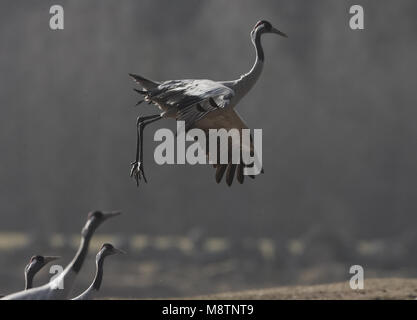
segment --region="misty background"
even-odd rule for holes
[[[416,1],[248,1],[126,1],[9,1],[0,3],[0,294],[22,289],[24,266],[33,254],[62,255],[60,263],[65,264],[72,258],[78,244],[80,231],[90,210],[121,210],[123,215],[104,224],[99,228],[77,285],[77,292],[87,287],[94,274],[94,257],[101,242],[109,241],[129,254],[107,258],[101,296],[140,297],[171,297],[291,284],[306,284],[348,280],[350,265],[359,264],[365,268],[365,277],[416,276],[417,148],[416,143],[417,5]],[[128,76],[129,71],[157,80],[196,78],[234,80],[251,68],[255,55],[249,34],[255,23],[264,18],[289,35],[288,39],[270,35],[262,36],[266,65],[260,80],[238,107],[238,111],[251,129],[263,128],[263,160],[265,174],[239,185],[216,184],[213,168],[202,165],[156,165],[153,159],[153,133],[160,127],[176,128],[173,120],[160,121],[145,130],[145,163],[148,182],[137,188],[128,173],[135,154],[137,116],[157,113],[155,107],[145,104],[134,108],[139,96],[131,89],[136,86]],[[365,30],[354,31],[349,28],[349,6],[362,4],[365,14]],[[49,29],[49,7],[54,4],[63,5],[65,29],[57,32]],[[45,269],[34,282],[44,283],[50,276]]]

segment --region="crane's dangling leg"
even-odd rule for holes
[[[137,186],[139,185],[139,181],[141,178],[141,174],[143,177],[145,182],[147,182],[144,172],[143,165],[143,131],[146,125],[147,125],[161,119],[163,117],[160,115],[153,115],[151,116],[138,117],[136,125],[137,127],[137,137],[136,156],[135,161],[131,163],[131,169],[130,176],[135,178]]]

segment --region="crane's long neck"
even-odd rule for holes
[[[236,81],[234,87],[236,99],[239,100],[248,93],[253,86],[254,86],[262,72],[263,68],[264,60],[264,52],[261,43],[261,32],[256,32],[251,35],[251,39],[256,51],[256,58],[253,66],[249,72],[243,75]]]
[[[54,294],[53,298],[58,300],[59,299],[66,299],[72,290],[73,285],[76,277],[81,268],[84,261],[88,252],[89,243],[92,236],[95,230],[83,229],[81,240],[78,250],[72,261],[67,265],[63,272],[47,285],[53,290]]]
[[[92,289],[99,290],[102,282],[103,272],[104,259],[105,257],[104,255],[100,255],[100,256],[96,261],[96,272],[94,280],[92,284]]]
[[[32,288],[33,284],[33,276],[30,272],[30,271],[25,270],[25,290],[27,290],[31,288]]]
[[[88,232],[84,235],[82,235],[81,242],[77,252],[75,256],[68,266],[67,269],[69,268],[77,274],[80,270],[87,255],[89,246],[89,243],[91,239],[93,232]]]
[[[96,273],[94,279],[92,283],[83,293],[76,297],[71,300],[90,300],[100,288],[101,286],[103,275],[103,268],[105,255],[103,251],[101,251],[97,254],[96,259]]]

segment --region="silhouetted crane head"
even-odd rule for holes
[[[112,217],[117,216],[121,214],[120,212],[108,212],[104,213],[100,211],[93,211],[88,214],[88,216],[87,221],[85,225],[82,230],[82,234],[84,237],[88,235],[92,235],[93,233],[100,224],[106,220]]]
[[[256,34],[273,33],[280,35],[284,37],[288,37],[286,34],[273,27],[270,22],[269,22],[265,20],[261,20],[257,22],[252,31],[251,34],[252,35]]]
[[[31,258],[28,265],[26,265],[25,269],[25,273],[29,275],[33,275],[35,274],[48,263],[55,260],[59,259],[61,257],[55,256],[45,256],[38,255],[31,257]]]
[[[117,254],[125,254],[125,252],[121,250],[116,248],[112,245],[108,243],[104,243],[106,244],[103,244],[98,254],[97,255],[97,259],[101,258],[99,257],[103,258],[106,256]]]

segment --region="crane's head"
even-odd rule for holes
[[[270,22],[269,22],[265,20],[262,20],[258,21],[251,32],[252,37],[253,36],[257,34],[259,34],[272,33],[280,35],[284,37],[288,37],[286,34],[273,27]]]
[[[35,274],[48,263],[58,259],[61,257],[57,256],[45,256],[38,255],[31,257],[29,263],[25,268],[25,273],[34,275]]]
[[[103,258],[110,255],[119,254],[125,254],[125,252],[121,250],[116,248],[112,245],[108,243],[106,243],[102,245],[102,246],[96,257],[97,260],[101,258]]]
[[[92,235],[92,234],[97,228],[101,223],[110,218],[113,217],[117,216],[121,214],[121,212],[106,212],[104,213],[100,211],[93,211],[88,214],[87,221],[85,225],[82,230],[82,234],[83,236]]]

